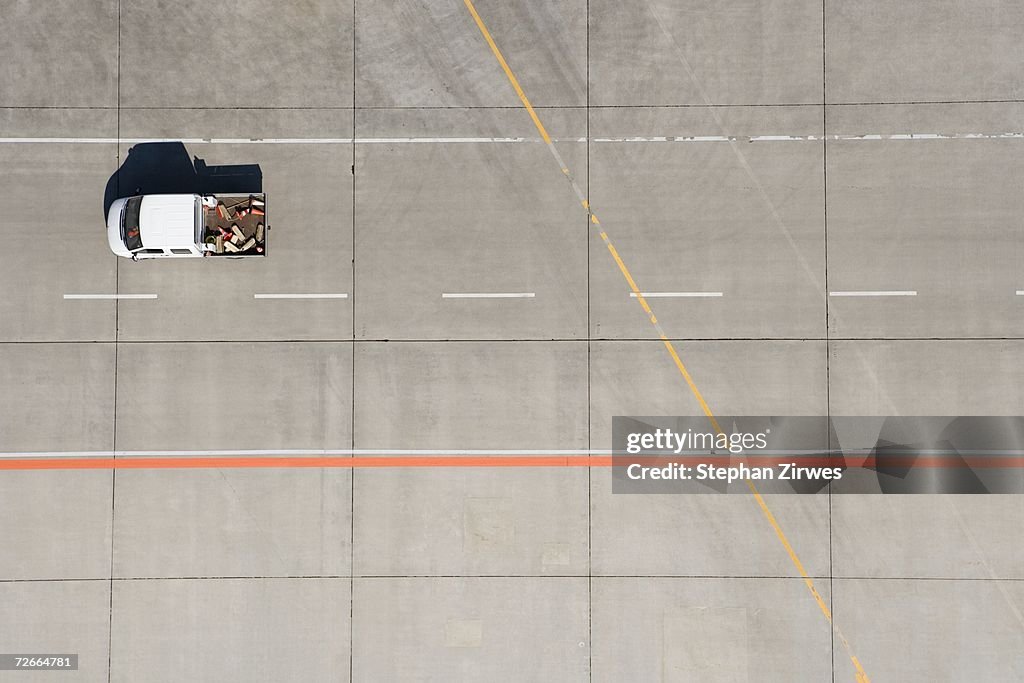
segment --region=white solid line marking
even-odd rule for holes
[[[442,293],[442,298],[449,299],[487,298],[535,298],[535,293],[529,292],[516,293],[512,292],[507,293],[485,292],[479,293]]]
[[[0,143],[15,144],[116,144],[173,143],[194,144],[352,144],[352,138],[283,138],[261,139],[239,138],[114,138],[98,137],[94,138],[76,137],[49,137],[29,138],[8,137],[10,138],[0,138]]]
[[[317,449],[296,449],[178,450],[46,451],[0,452],[0,459],[43,458],[160,457],[194,457],[213,456],[220,457],[243,456],[423,456],[482,456],[486,455],[507,456],[580,456],[593,455],[600,456],[627,455],[626,451],[614,451],[606,449]],[[767,449],[757,453],[767,455],[802,455],[813,456],[821,453],[821,449]],[[985,450],[978,449],[966,451],[971,455],[988,456],[1015,456],[1024,452],[1020,449],[1007,449]],[[965,452],[945,449],[916,449],[917,454],[940,455]],[[686,449],[680,453],[686,456],[709,454],[705,449]],[[851,448],[847,452],[870,454],[872,448]],[[647,451],[648,455],[681,455],[670,451]]]
[[[409,456],[429,456],[442,455],[465,456],[496,455],[611,455],[612,451],[599,449],[422,449],[279,449],[275,450],[180,450],[90,451],[0,452],[0,459],[25,458],[104,457],[175,457],[208,456],[378,456],[384,455]]]
[[[525,137],[428,137],[354,138],[155,138],[69,137],[0,137],[0,144],[133,144],[179,142],[185,144],[280,144],[297,145],[318,144],[327,145],[342,144],[428,144],[497,143],[541,143],[541,138]],[[592,138],[593,143],[631,143],[788,142],[850,141],[855,142],[949,140],[1024,139],[1024,132],[962,133],[835,134],[829,135],[781,135],[777,134],[755,135],[630,136]],[[553,138],[553,142],[587,142],[585,137]]]
[[[158,299],[158,294],[64,294],[63,297],[66,300],[101,300],[124,299]]]
[[[835,297],[857,297],[900,296],[917,296],[917,291],[911,290],[890,290],[886,291],[830,291],[829,295]]]
[[[542,138],[516,137],[408,137],[406,138],[364,138],[356,139],[356,144],[415,144],[448,143],[458,144],[469,143],[542,143]],[[585,142],[586,138],[569,138],[561,141],[570,142]]]
[[[1024,296],[1024,290],[1016,290],[1016,295],[1019,296]]]
[[[129,144],[166,143],[201,144],[286,144],[297,145],[316,144],[329,145],[354,143],[352,138],[164,138],[119,138],[98,137],[94,138],[78,137],[8,137],[0,139],[0,143],[13,144]],[[354,140],[356,144],[390,144],[473,143],[542,143],[541,138],[505,137],[407,137],[405,138],[362,138]],[[586,142],[586,138],[566,138],[562,142]]]
[[[645,298],[670,298],[685,297],[689,298],[718,297],[723,297],[723,292],[642,292],[639,294]],[[637,293],[631,291],[630,298],[637,298]]]
[[[254,299],[348,299],[348,293],[308,293],[306,294],[298,293],[296,294],[254,294]]]

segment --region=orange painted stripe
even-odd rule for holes
[[[84,458],[24,458],[0,460],[0,470],[65,470],[88,469],[151,469],[272,468],[509,468],[580,467],[607,467],[613,465],[611,456],[584,456],[455,456],[405,457],[305,457],[283,456],[251,457],[162,457]]]
[[[721,456],[704,455],[679,456],[544,455],[514,456],[367,456],[352,457],[330,456],[262,456],[120,457],[14,458],[0,459],[0,470],[155,469],[212,469],[332,468],[351,469],[457,468],[532,468],[579,467],[602,468],[632,464],[657,467],[675,463],[707,464],[720,467],[737,466],[741,461],[750,466],[770,466],[793,462],[802,467],[844,467],[850,470],[876,467],[879,463],[872,456],[856,462],[842,462],[836,457],[807,457],[778,455],[764,456]],[[916,469],[1011,469],[1024,467],[1024,458],[999,457],[969,458],[964,463],[939,457],[905,458],[886,458],[880,465],[892,467],[904,465]],[[779,526],[766,506],[762,510],[774,528]],[[760,494],[752,487],[753,494],[759,498]],[[803,567],[796,558],[794,566]],[[789,541],[781,539],[786,547]]]

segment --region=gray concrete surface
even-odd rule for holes
[[[721,298],[666,298],[655,301],[663,327],[672,338],[821,337],[824,333],[824,263],[822,145],[802,142],[693,142],[617,142],[591,144],[591,201],[612,232],[616,247],[643,292],[721,292]],[[749,136],[754,135],[821,136],[823,114],[819,107],[765,108],[741,107],[724,109],[598,109],[591,114],[591,134],[594,139],[673,136]],[[591,241],[591,324],[593,336],[617,338],[657,338],[656,334],[601,241]]]
[[[1024,9],[1019,4],[988,0],[968,3],[889,3],[882,0],[866,0],[854,3],[826,0],[826,45],[827,97],[830,102],[946,102],[1020,99],[1024,89],[1016,68],[1024,54],[1017,36],[1024,22]]]
[[[601,681],[642,680],[679,681],[710,680],[820,681],[830,679],[830,634],[809,594],[797,579],[677,578],[594,578],[593,599],[593,647],[596,666],[593,679]],[[821,592],[828,600],[827,584]],[[837,660],[837,669],[846,663]]]
[[[41,344],[0,344],[0,385],[5,389],[0,395],[0,417],[6,451],[83,451],[111,449],[113,442],[115,392],[111,381],[116,371],[116,350],[113,344],[101,343]]]
[[[585,342],[541,342],[525,344],[472,342],[432,343],[361,343],[356,343],[355,392],[363,401],[354,413],[355,440],[360,448],[429,449],[579,449],[587,447],[587,350]]]
[[[1020,581],[942,581],[835,579],[833,586],[836,619],[842,620],[847,638],[859,644],[862,661],[877,661],[875,677],[880,680],[1019,680],[1024,673],[1024,659],[1021,655],[1024,635],[1021,628],[1019,607],[1023,598]],[[836,646],[836,681],[854,681],[848,666],[839,667],[842,654]],[[944,652],[952,638],[958,640],[953,655]]]
[[[4,5],[4,20],[0,29],[0,62],[9,65],[0,76],[0,107],[116,107],[118,84],[118,40],[119,18],[117,0],[103,0],[88,4],[70,2],[50,3],[43,6],[28,0],[14,0]]]
[[[585,342],[509,343],[361,343],[356,344],[356,394],[363,399],[355,415],[355,441],[361,448],[438,449],[587,449],[587,351]],[[465,470],[361,470],[354,473],[354,542],[361,551],[355,558],[355,572],[367,575],[585,575],[587,563],[587,472],[556,468],[494,472]]]
[[[144,1],[120,3],[120,82],[121,107],[218,107],[233,108],[346,107],[352,104],[353,1],[331,2],[278,3],[271,0],[246,0],[228,5],[212,5],[196,0],[168,5]]]
[[[499,679],[579,681],[588,679],[588,589],[586,577],[541,579],[528,577],[478,578],[447,578],[357,579],[354,584],[353,621],[364,626],[353,633],[354,680],[428,680]],[[428,670],[423,661],[431,662]]]
[[[462,2],[246,2],[230,8],[199,3],[16,3],[0,22],[0,237],[0,452],[279,450],[454,449],[609,449],[614,414],[694,414],[699,408],[535,130]],[[1021,389],[1020,162],[1024,116],[1019,101],[1019,9],[1010,3],[748,2],[690,4],[479,0],[477,7],[642,291],[722,291],[722,298],[652,298],[654,310],[709,404],[718,414],[1021,415]],[[0,472],[0,651],[78,651],[82,670],[32,680],[128,681],[173,680],[853,680],[853,666],[754,500],[741,496],[612,496],[607,469],[225,469]],[[766,497],[768,504],[872,681],[1015,680],[1022,677],[1022,503],[1018,497],[824,495]],[[261,261],[129,263],[111,256],[103,239],[102,206],[107,182],[142,139],[186,140],[183,151],[212,165],[258,163],[270,205],[270,255]],[[915,298],[836,298],[830,290],[917,290]],[[531,292],[534,298],[442,300],[443,292]],[[257,293],[346,293],[348,299],[260,300]],[[138,301],[63,300],[80,293],[159,295]]]
[[[591,553],[593,574],[604,576],[787,576],[792,565],[775,537],[755,532],[764,521],[755,516],[756,504],[746,496],[614,495],[609,476],[591,477]],[[687,365],[712,409],[720,415],[797,414],[825,414],[825,350],[823,342],[778,342],[716,341],[685,343]],[[613,415],[699,415],[701,409],[693,397],[676,390],[682,382],[662,344],[656,341],[604,341],[591,344],[591,434],[594,444],[611,444]],[[829,574],[828,499],[823,496],[773,496],[772,511],[779,518],[809,573],[818,576]],[[744,533],[745,543],[732,543],[733,533]],[[759,387],[754,394],[743,387]]]
[[[117,447],[126,450],[260,449],[339,449],[351,444],[352,352],[350,343],[231,343],[126,344],[118,355],[118,409],[133,418],[117,421]]]
[[[831,514],[834,533],[833,564],[835,576],[856,577],[971,579],[1018,579],[1024,576],[1024,558],[1019,549],[1024,541],[1024,529],[1020,523],[1024,509],[1019,496],[884,496],[844,495],[833,497]],[[1024,401],[1021,395],[1020,340],[894,341],[858,341],[835,342],[831,353],[832,409],[835,414],[860,415],[939,414],[996,415],[1013,413]]]
[[[41,580],[105,579],[110,576],[112,532],[112,472],[100,470],[87,472],[48,471],[6,472],[0,480],[0,511],[5,521],[0,530],[0,545],[11,550],[0,555],[0,571],[5,580]]]
[[[194,577],[259,575],[263,577],[334,576],[350,572],[351,474],[348,470],[242,470],[134,471],[118,472],[116,497],[114,502],[113,573],[118,578],[149,577]]]
[[[113,341],[115,308],[111,301],[88,301],[76,306],[63,305],[62,295],[70,293],[114,292],[116,284],[116,263],[103,239],[103,187],[119,165],[115,142],[103,144],[4,145],[0,195],[5,207],[5,219],[0,222],[0,234],[7,245],[22,244],[15,258],[9,249],[0,272],[0,283],[6,295],[0,300],[0,341]],[[49,109],[6,109],[0,109],[3,137],[94,137],[116,140],[117,116],[113,110]]]
[[[641,3],[625,3],[612,0],[592,0],[590,7],[590,51],[591,104],[612,106],[731,104],[735,105],[821,103],[822,4],[811,0],[778,0],[767,4],[751,0],[734,0],[724,5],[710,0],[680,4],[659,0]]]
[[[410,110],[358,111],[357,134],[363,138],[446,137],[501,138],[532,137],[537,143],[371,144],[358,147],[356,163],[360,173],[357,184],[356,283],[359,308],[356,338],[385,339],[505,339],[586,338],[588,220],[564,185],[543,174],[522,173],[523,168],[546,168],[553,162],[528,117],[518,110]],[[587,127],[585,111],[557,110],[545,114],[550,135],[559,138],[585,139]],[[580,182],[586,183],[586,144],[565,143],[558,147],[566,162],[577,170]],[[534,298],[497,300],[475,299],[441,299],[443,293],[511,292],[536,294]]]
[[[356,13],[356,105],[362,107],[517,107],[519,102],[495,59],[480,59],[481,54],[489,56],[489,48],[462,2],[419,3],[408,0],[384,0],[359,7]],[[522,85],[536,106],[584,106],[587,102],[587,8],[585,0],[569,0],[557,3],[507,3],[494,0],[482,0],[477,7],[492,34],[501,36],[501,50],[513,64]]]
[[[337,578],[259,579],[113,581],[111,654],[110,659],[110,681],[233,680],[336,680],[348,674],[350,580]]]
[[[889,141],[878,145],[838,140],[827,145],[829,290],[917,290],[918,296],[869,301],[865,298],[831,298],[830,328],[839,337],[1020,337],[1024,329],[1019,311],[1020,265],[1022,254],[1024,199],[1020,190],[1021,156],[1024,140],[958,140]],[[939,134],[962,133],[994,133],[1022,129],[1024,105],[1019,104],[830,107],[828,112],[830,132],[854,136],[880,130]]]
[[[4,624],[3,637],[4,647],[15,653],[32,653],[45,644],[46,653],[79,655],[79,669],[75,671],[0,672],[5,680],[22,681],[31,676],[30,680],[51,683],[63,681],[92,681],[107,680],[108,674],[109,627],[111,583],[107,580],[25,581],[4,580],[0,585],[0,618]]]

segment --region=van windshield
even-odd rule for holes
[[[127,202],[123,215],[122,230],[122,237],[126,247],[129,251],[133,252],[143,247],[139,223],[140,214],[143,197],[131,197]]]

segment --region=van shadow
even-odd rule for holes
[[[137,144],[130,148],[127,156],[122,164],[107,182],[104,194],[103,213],[105,219],[111,205],[116,199],[144,194],[253,194],[262,193],[262,172],[259,164],[209,166],[203,159],[190,156],[182,142],[154,142]]]

